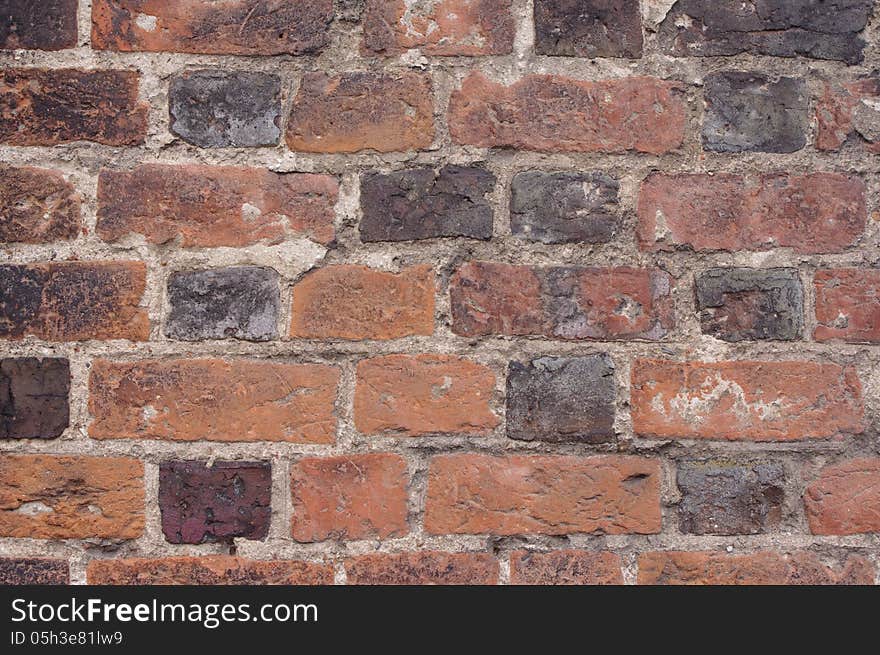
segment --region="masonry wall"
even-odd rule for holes
[[[880,558],[880,165],[880,57],[873,0],[730,2],[702,0],[489,0],[379,1],[7,0],[0,10],[0,582],[222,583],[876,583]]]

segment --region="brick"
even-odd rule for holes
[[[237,537],[255,540],[265,539],[268,534],[271,511],[271,469],[268,462],[251,462],[215,461],[209,467],[204,461],[168,461],[160,464],[158,501],[161,512],[162,531],[167,541],[176,544],[197,544],[209,542],[230,542]]]
[[[766,441],[786,441],[833,437],[841,434],[860,433],[864,428],[861,384],[854,368],[835,364],[800,361],[739,361],[714,363],[640,359],[634,363],[632,371],[631,409],[634,431],[640,436],[667,439],[704,439]]]
[[[335,205],[338,198],[338,181],[331,176],[308,174],[280,174],[265,169],[225,166],[144,164],[129,171],[101,170],[98,180],[97,235],[107,242],[118,242],[135,235],[143,237],[148,243],[161,244],[177,241],[183,247],[239,247],[260,243],[277,244],[292,238],[305,237],[322,244],[328,244],[334,240]]]
[[[37,244],[74,239],[79,234],[81,226],[80,220],[81,197],[60,172],[32,167],[16,167],[0,165],[0,243],[22,243]]]
[[[291,466],[292,521],[291,525],[293,540],[304,543],[329,540],[383,539],[404,536],[409,530],[407,521],[408,485],[407,465],[403,458],[396,454],[371,453],[321,458],[303,458]]]
[[[647,534],[659,532],[661,526],[660,495],[660,467],[657,461],[637,457],[619,456],[582,457],[570,456],[453,454],[433,457],[430,462],[424,524],[426,532],[433,534],[482,534],[505,535],[528,534],[562,535],[582,533],[624,534],[628,533]]]
[[[492,555],[485,553],[450,553],[431,551],[396,554],[374,553],[346,559],[345,566],[348,584],[364,585],[498,585],[499,569],[498,563]]]
[[[434,139],[433,100],[430,79],[424,75],[412,72],[389,73],[374,71],[347,72],[333,77],[321,72],[304,74],[290,114],[286,135],[287,146],[294,151],[320,153],[350,153],[365,150],[384,152],[417,150],[428,147]]]
[[[800,338],[803,329],[804,297],[797,269],[714,268],[695,277],[696,300],[702,332],[725,341],[736,342],[747,340],[792,340]]]
[[[714,535],[764,534],[778,529],[782,518],[785,482],[785,471],[781,464],[769,461],[752,463],[722,460],[679,462],[677,480],[681,498],[677,509],[680,531],[687,534]]]
[[[47,146],[76,141],[88,141],[113,146],[127,146],[143,144],[146,137],[148,105],[138,101],[139,74],[133,71],[123,70],[101,70],[6,68],[0,72],[0,143],[18,146]]]
[[[323,585],[333,585],[334,572],[331,565],[299,561],[277,560],[270,561],[252,560],[232,556],[218,555],[219,556],[116,559],[92,559],[87,566],[87,582],[91,585]]]
[[[359,228],[362,242],[401,241],[447,237],[463,237],[486,240],[491,238],[493,230],[493,209],[487,196],[494,190],[496,177],[484,168],[447,165],[438,170],[426,166],[387,173],[370,172],[362,176],[360,197],[363,216]]]
[[[591,173],[528,171],[514,175],[512,179],[510,209],[511,234],[522,239],[550,244],[567,243],[606,243],[611,241],[620,223],[620,212],[617,180],[599,172]]]
[[[357,379],[354,402],[354,419],[356,428],[362,433],[371,434],[391,433],[396,436],[416,436],[437,433],[448,433],[482,435],[489,434],[499,421],[488,405],[494,393],[495,376],[487,367],[458,357],[447,355],[392,355],[362,360],[357,364]]]
[[[69,571],[69,565],[67,561],[44,558],[0,558],[0,585],[66,585],[70,584]]]
[[[834,173],[813,173],[799,176],[779,173],[750,177],[727,174],[652,174],[642,183],[638,203],[638,241],[642,250],[670,250],[684,246],[698,251],[717,250],[765,250],[775,247],[787,247],[804,254],[840,252],[855,243],[864,231],[867,219],[864,182],[857,177]]]
[[[145,287],[146,267],[143,262],[108,261],[104,262],[56,262],[0,266],[0,338],[16,340],[31,336],[50,341],[83,341],[93,339],[125,339],[143,341],[149,338],[149,321],[146,310],[140,306]]]
[[[521,550],[510,553],[510,584],[519,585],[623,585],[622,564],[619,556],[609,552],[594,552],[575,550],[563,550],[543,553]]]
[[[94,418],[89,427],[89,436],[99,439],[156,439],[180,441],[278,441],[296,443],[330,444],[335,441],[336,420],[334,406],[340,375],[339,369],[331,366],[283,363],[278,361],[201,359],[149,360],[130,362],[115,362],[99,359],[92,363],[89,385],[89,410]]]
[[[869,533],[880,533],[880,457],[849,460],[823,468],[816,479],[807,486],[804,501],[810,529],[813,534],[832,535],[843,535]]]
[[[96,538],[120,540],[137,538],[143,533],[145,497],[142,462],[134,459],[119,457],[107,457],[3,454],[0,458],[0,537],[47,539],[79,539]]]
[[[454,143],[484,147],[502,147],[547,152],[595,152],[618,153],[634,151],[657,155],[677,149],[682,143],[686,113],[680,84],[647,77],[634,77],[594,82],[549,75],[529,75],[509,86],[493,82],[478,71],[465,78],[460,89],[453,92],[449,108],[449,127]]]
[[[172,79],[169,88],[170,131],[188,143],[204,148],[273,146],[278,144],[281,134],[281,81],[277,75],[251,71],[197,70],[182,73]]]
[[[856,343],[880,343],[880,269],[831,269],[817,271],[814,277],[816,314],[817,323],[813,337],[818,341],[826,341],[839,340]]]
[[[873,74],[842,84],[825,83],[823,94],[817,99],[815,114],[817,124],[816,137],[816,147],[820,150],[838,150],[848,141],[852,140],[864,144],[867,151],[875,154],[880,152],[880,110],[877,100],[880,95],[880,76]]]
[[[639,0],[535,0],[534,18],[535,30],[535,47],[537,54],[582,57],[610,57],[639,58],[642,54],[643,39]]]
[[[201,0],[94,0],[92,7],[92,47],[99,50],[135,51],[241,55],[314,54],[328,42],[330,24],[334,16],[332,0],[300,0],[293,2],[278,0],[226,0],[220,3],[206,3]]]
[[[77,43],[77,16],[78,0],[41,0],[37,2],[30,0],[5,0],[0,7],[2,18],[0,22],[0,50],[25,49],[35,49],[52,51],[75,47]]]
[[[865,42],[859,35],[865,27],[873,6],[872,0],[833,0],[829,2],[805,2],[801,0],[768,0],[745,3],[722,3],[712,0],[677,0],[658,29],[658,41],[663,52],[677,56],[729,56],[744,53],[782,57],[804,57],[842,61],[852,64],[862,61]]]
[[[796,552],[789,555],[766,551],[742,555],[732,555],[716,552],[690,552],[666,551],[645,553],[639,556],[638,584],[647,585],[872,585],[874,581],[874,568],[867,559],[856,555],[849,556],[841,565],[827,566],[812,552]]]
[[[186,341],[233,338],[251,341],[266,341],[277,337],[277,323],[280,304],[279,275],[273,270],[265,267],[243,266],[196,271],[179,271],[171,274],[168,281],[168,300],[170,309],[165,326],[165,335],[170,338]]]
[[[319,269],[308,274],[294,286],[290,336],[296,338],[357,340],[362,339],[391,339],[413,335],[429,335],[433,334],[434,308],[434,278],[430,265],[419,265],[403,269],[400,273],[392,273],[355,265],[333,265]]]
[[[433,56],[461,55],[465,56],[498,55],[512,53],[515,30],[511,0],[431,0],[427,2],[413,2],[405,0],[366,0],[363,21],[365,52],[389,56],[405,53],[408,49],[418,48],[424,55]]]
[[[464,336],[498,335],[521,336],[531,335],[572,340],[661,339],[672,326],[671,277],[659,270],[622,268],[536,267],[484,262],[470,262],[461,266],[450,281],[450,298],[454,333]]]
[[[63,358],[49,358],[41,359],[28,357],[24,358],[7,358],[0,360],[0,439],[51,439],[59,437],[69,425],[69,407],[70,369],[68,360]]]
[[[702,130],[702,141],[704,149],[717,152],[753,152],[790,153],[800,150],[805,146],[810,120],[809,113],[810,103],[806,84],[803,79],[783,77],[773,80],[763,75],[747,72],[732,71],[706,75],[704,86],[706,108]]]
[[[614,427],[616,392],[613,363],[606,354],[599,354],[580,357],[543,357],[524,363],[510,362],[507,383],[507,436],[513,440],[574,441],[588,443],[602,443],[614,440]]]

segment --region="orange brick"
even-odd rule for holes
[[[369,585],[494,585],[498,583],[499,565],[492,555],[484,553],[451,553],[424,551],[415,553],[391,554],[377,553],[352,558],[346,561],[345,566],[348,584]]]
[[[203,557],[172,557],[152,559],[96,559],[89,562],[87,569],[87,583],[93,585],[333,585],[334,571],[331,565],[287,560],[258,561],[229,556],[207,556]]]
[[[609,552],[595,552],[575,550],[562,550],[543,553],[527,551],[516,551],[511,554],[510,563],[511,567],[510,583],[518,585],[623,585],[622,564],[619,556]]]
[[[814,534],[843,535],[866,533],[880,533],[880,458],[860,458],[825,467],[821,470],[817,479],[808,485],[804,498],[807,516],[811,530]]]

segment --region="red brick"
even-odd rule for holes
[[[93,585],[333,585],[334,573],[332,565],[286,560],[260,561],[221,555],[200,557],[171,557],[152,559],[96,559],[89,562],[87,569],[87,583]]]
[[[181,441],[277,441],[326,444],[335,442],[336,421],[334,407],[340,372],[335,367],[256,360],[183,360],[179,359],[126,362],[95,361],[91,367],[89,409],[94,418],[89,428],[90,437],[101,439],[157,439]]]
[[[857,343],[880,343],[880,269],[833,269],[816,271],[814,280],[817,325],[814,332],[814,338],[818,341],[840,340]]]
[[[391,339],[413,335],[429,335],[433,334],[434,308],[434,279],[431,267],[427,265],[414,266],[395,273],[380,271],[357,265],[332,265],[309,273],[293,287],[292,314],[290,336],[296,338],[360,340],[358,339]]]
[[[417,150],[429,146],[434,139],[433,103],[430,77],[413,72],[391,73],[366,71],[345,73],[332,77],[322,72],[304,74],[289,117],[286,138],[288,147],[293,151],[321,153],[350,153],[369,149],[381,152]]]
[[[465,337],[495,334],[517,336],[533,335],[559,339],[660,339],[673,324],[670,275],[658,270],[623,268],[534,267],[482,262],[473,262],[462,265],[449,283],[454,332]]]
[[[45,539],[82,539],[87,538],[132,539],[140,536],[144,528],[144,497],[143,464],[135,459],[116,457],[33,455],[2,455],[0,459],[0,536],[7,537]]]
[[[644,437],[770,441],[788,441],[813,438],[826,438],[845,433],[860,433],[864,428],[861,384],[855,369],[834,364],[799,361],[772,362],[762,361],[738,361],[713,363],[639,359],[632,368],[631,402],[633,427],[636,434]]]
[[[426,532],[434,534],[490,534],[499,535],[532,534],[562,535],[580,533],[623,534],[627,533],[648,534],[659,532],[661,527],[660,494],[660,467],[657,461],[638,457],[618,456],[602,456],[596,457],[457,454],[433,457],[430,464],[424,524]]]
[[[488,434],[499,422],[488,405],[494,391],[495,377],[491,370],[483,366],[458,357],[446,355],[392,355],[364,360],[358,363],[354,407],[355,424],[358,430],[367,434],[379,434],[387,432],[403,436],[413,436],[436,433]]]
[[[804,498],[807,516],[811,530],[814,534],[841,535],[868,533],[880,533],[880,458],[860,458],[822,468],[817,479],[808,485]]]
[[[139,74],[133,71],[124,70],[26,69],[8,68],[0,72],[0,143],[18,146],[46,146],[75,141],[89,141],[112,146],[138,145],[144,142],[147,130],[148,105],[138,101]]]
[[[351,558],[345,562],[345,566],[348,584],[365,585],[497,585],[499,570],[498,563],[492,555],[485,553],[451,553],[428,551],[414,553],[392,554],[376,553]]]
[[[80,218],[81,196],[60,172],[32,167],[15,167],[0,165],[0,242],[13,243],[50,243],[54,241],[75,239],[81,228]]]
[[[796,552],[790,555],[774,552],[761,552],[743,555],[732,555],[716,552],[688,552],[667,551],[643,553],[639,558],[638,585],[821,585],[874,584],[874,568],[866,559],[855,555],[851,556],[840,566],[826,566],[815,554],[808,552]]]
[[[563,550],[544,553],[525,551],[516,551],[511,554],[510,583],[516,585],[623,585],[622,564],[619,556],[609,552],[596,552],[572,550]]]
[[[876,142],[876,132],[873,126],[876,122],[876,110],[873,106],[880,95],[880,78],[873,76],[840,85],[826,83],[823,94],[816,103],[816,119],[817,123],[816,148],[820,150],[839,150],[850,137],[856,136],[866,145],[867,152],[880,153],[880,143]]]
[[[465,78],[461,88],[452,94],[449,109],[450,132],[455,143],[487,147],[507,147],[545,152],[599,152],[618,153],[636,151],[657,155],[677,149],[682,143],[686,117],[686,109],[679,84],[646,77],[635,77],[594,82],[549,75],[530,75],[509,86],[493,82],[478,71]]]
[[[813,173],[805,175],[771,174],[754,177],[726,174],[656,174],[650,176],[642,183],[638,204],[639,226],[637,235],[642,250],[671,250],[684,246],[698,251],[715,250],[765,250],[775,247],[789,247],[800,253],[840,252],[853,244],[863,233],[867,219],[864,182],[858,178],[836,173]]]
[[[117,242],[133,234],[143,236],[148,243],[163,244],[177,239],[183,247],[238,247],[262,242],[276,244],[293,237],[304,236],[325,245],[334,239],[334,208],[338,195],[338,184],[335,178],[324,175],[302,174],[281,174],[258,168],[146,164],[129,171],[101,170],[98,182],[98,211],[97,234],[106,241]]]
[[[292,517],[292,535],[297,542],[313,542],[327,540],[383,539],[405,535],[409,530],[407,522],[407,494],[408,479],[406,461],[397,454],[371,453],[322,458],[303,458],[291,467]]]

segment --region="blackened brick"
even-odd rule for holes
[[[0,438],[26,439],[33,438],[51,439],[60,436],[69,424],[69,401],[70,373],[68,360],[60,358],[10,358],[0,360]]]
[[[535,47],[537,54],[584,57],[612,57],[639,58],[642,53],[643,40],[639,0],[535,0],[534,14],[536,39]]]
[[[77,39],[77,12],[78,0],[0,0],[0,49],[25,49],[58,50],[75,47]]]
[[[42,558],[0,558],[0,585],[64,585],[69,584],[69,566],[67,561]]]

